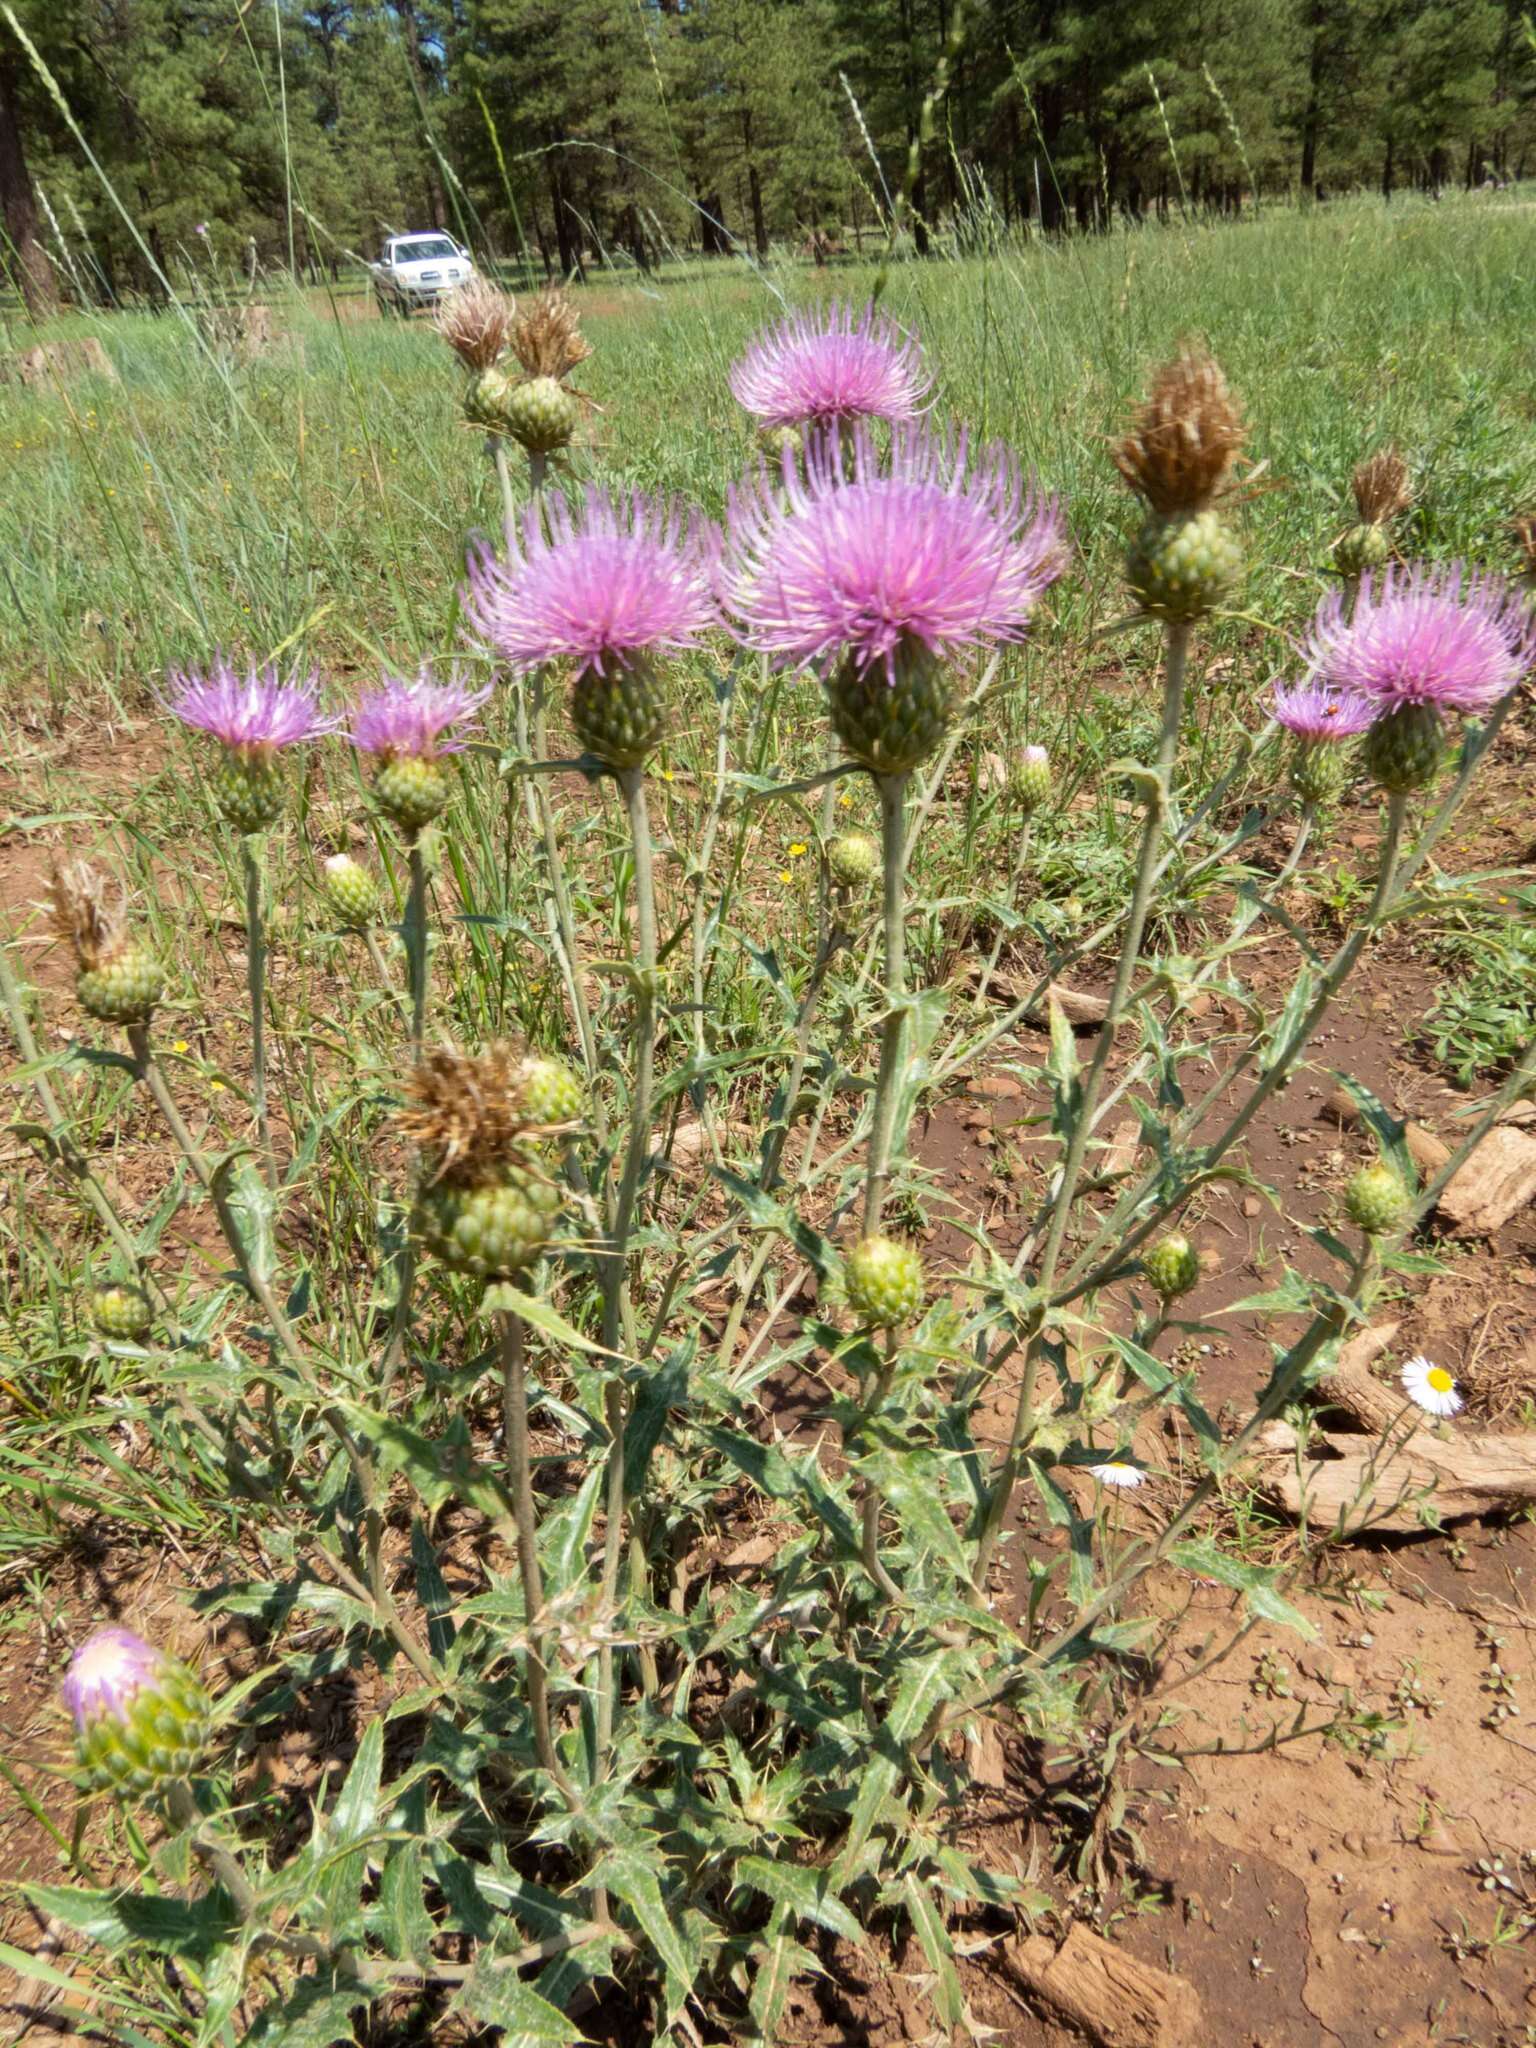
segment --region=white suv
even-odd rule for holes
[[[382,311],[408,313],[417,307],[431,306],[469,281],[476,274],[468,254],[443,232],[432,232],[395,236],[386,241],[380,260],[370,266],[376,298]]]

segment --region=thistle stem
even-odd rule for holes
[[[418,1062],[422,1055],[426,1021],[428,952],[426,899],[427,895],[426,868],[418,837],[413,836],[408,849],[409,882],[403,929],[407,963],[410,1003],[411,1054],[413,1062]]]
[[[603,1341],[610,1353],[617,1350],[629,1294],[628,1250],[649,1148],[653,1090],[656,1023],[657,934],[652,848],[642,768],[630,767],[616,775],[629,819],[634,867],[636,930],[636,981],[633,1027],[633,1073],[628,1136],[604,1275],[603,1298]],[[610,1612],[616,1595],[623,1544],[625,1505],[625,1388],[611,1361],[604,1405],[610,1440],[601,1591],[604,1614]],[[606,1643],[600,1651],[597,1729],[599,1752],[607,1750],[614,1722],[616,1677],[613,1648]]]
[[[1170,621],[1167,627],[1162,713],[1157,752],[1144,802],[1145,815],[1130,908],[1106,1012],[1093,1057],[1081,1087],[1054,1196],[1037,1278],[1040,1306],[1027,1340],[1018,1400],[1009,1442],[990,1489],[979,1529],[972,1585],[976,1598],[982,1598],[986,1574],[1013,1497],[1025,1444],[1033,1421],[1035,1385],[1045,1328],[1045,1312],[1068,1227],[1092,1127],[1097,1097],[1112,1056],[1132,986],[1151,903],[1162,836],[1170,806],[1172,774],[1181,724],[1189,635],[1188,621]]]
[[[866,1236],[878,1232],[889,1182],[892,1152],[897,1139],[896,1126],[906,1020],[905,897],[905,804],[908,777],[904,774],[876,776],[881,808],[886,1013],[883,1023],[868,1158],[863,1223]]]
[[[579,1802],[555,1748],[549,1710],[543,1586],[537,1547],[537,1530],[528,1440],[525,1344],[524,1326],[519,1315],[498,1312],[496,1322],[503,1364],[503,1417],[510,1470],[519,1565],[524,1591],[526,1640],[525,1683],[536,1748],[542,1766],[573,1809]]]
[[[243,834],[240,841],[245,900],[247,982],[251,1031],[252,1090],[258,1140],[268,1185],[276,1182],[268,1108],[265,1039],[265,937],[262,910],[262,843],[259,835]]]

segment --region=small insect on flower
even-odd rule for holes
[[[357,749],[379,759],[373,789],[381,808],[403,830],[413,834],[438,816],[448,802],[450,784],[438,757],[461,749],[475,713],[491,695],[491,685],[475,690],[456,677],[446,682],[436,681],[430,665],[423,665],[414,678],[386,677],[381,686],[362,697],[354,715],[349,738]]]
[[[320,709],[318,674],[280,678],[274,665],[252,666],[241,675],[221,655],[209,671],[172,671],[166,709],[186,726],[206,732],[219,741],[225,751],[212,779],[214,796],[223,815],[241,832],[256,833],[271,825],[281,813],[283,794],[277,751],[334,732],[340,721]]]
[[[1143,1469],[1126,1461],[1116,1460],[1088,1467],[1090,1474],[1099,1484],[1113,1489],[1134,1490],[1140,1488],[1145,1482],[1147,1475]]]
[[[799,312],[758,336],[728,374],[732,391],[739,404],[766,428],[792,428],[810,424],[826,426],[873,418],[899,423],[916,417],[933,383],[916,340],[870,306],[858,312],[842,303],[820,312]]]
[[[730,494],[730,541],[722,578],[724,600],[739,639],[784,667],[812,667],[826,681],[834,729],[852,758],[876,774],[904,774],[934,750],[948,725],[951,689],[946,665],[968,651],[1023,637],[1039,600],[1067,561],[1059,503],[1026,484],[1012,455],[998,444],[973,454],[965,435],[945,437],[920,423],[896,427],[887,463],[861,425],[844,448],[824,438],[807,449],[804,474],[773,475],[765,466]]]
[[[1409,1399],[1426,1412],[1439,1418],[1449,1418],[1460,1412],[1464,1405],[1454,1377],[1447,1369],[1432,1362],[1426,1355],[1416,1355],[1407,1361],[1401,1369],[1401,1383]]]
[[[659,654],[692,648],[720,621],[714,588],[719,549],[718,530],[676,502],[633,493],[612,495],[593,486],[574,505],[555,493],[529,510],[520,535],[509,530],[506,555],[483,551],[472,560],[462,602],[469,625],[520,673],[563,658],[576,665],[571,710],[579,741],[587,751],[616,772],[640,767],[664,735],[667,710],[654,665]]]
[[[1371,725],[1377,715],[1377,706],[1363,694],[1331,686],[1316,679],[1276,687],[1272,702],[1273,714],[1278,723],[1308,742],[1335,742],[1359,735]]]

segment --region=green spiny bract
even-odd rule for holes
[[[797,458],[804,452],[804,437],[800,429],[792,425],[778,425],[763,428],[758,435],[758,445],[773,468],[781,465],[786,451]]]
[[[1043,746],[1026,746],[1010,765],[1007,783],[1008,794],[1017,809],[1028,815],[1043,807],[1052,796],[1053,780],[1049,759]]]
[[[879,776],[910,773],[937,748],[949,727],[952,697],[946,664],[920,643],[902,642],[888,663],[878,659],[861,668],[851,657],[835,670],[827,682],[830,717],[835,733],[852,760]]]
[[[339,924],[348,929],[361,930],[373,924],[378,916],[380,897],[377,882],[357,861],[344,853],[327,857],[323,869],[323,881],[327,901]]]
[[[913,1321],[921,1311],[925,1294],[925,1272],[920,1254],[910,1245],[884,1235],[870,1235],[855,1245],[845,1258],[845,1284],[848,1303],[861,1322],[880,1328],[895,1328]]]
[[[1237,539],[1215,510],[1208,508],[1189,515],[1148,515],[1129,551],[1126,567],[1127,583],[1146,613],[1182,623],[1199,619],[1217,607],[1238,579],[1244,557]]]
[[[162,1793],[174,1784],[186,1781],[203,1763],[212,1731],[212,1705],[204,1686],[187,1667],[169,1656],[163,1658],[154,1681],[141,1687],[116,1711],[93,1714],[76,1736],[77,1757],[87,1790],[113,1792],[123,1799],[139,1799]]]
[[[1344,749],[1336,742],[1298,739],[1292,755],[1289,773],[1291,786],[1304,802],[1316,804],[1330,803],[1340,795],[1348,778],[1348,759]]]
[[[1373,1237],[1391,1233],[1403,1222],[1409,1210],[1410,1196],[1402,1178],[1391,1166],[1380,1163],[1359,1170],[1346,1185],[1344,1203],[1347,1219],[1365,1235]]]
[[[586,1089],[580,1077],[561,1061],[542,1055],[528,1055],[518,1069],[518,1085],[530,1119],[535,1125],[561,1126],[578,1122],[584,1118],[587,1106]]]
[[[1390,793],[1405,794],[1427,787],[1439,771],[1445,748],[1444,724],[1439,710],[1431,704],[1407,703],[1387,713],[1369,728],[1362,743],[1361,761],[1371,778]]]
[[[89,1311],[93,1325],[100,1335],[110,1340],[129,1342],[139,1340],[148,1333],[153,1323],[153,1308],[147,1294],[138,1286],[126,1283],[114,1283],[93,1290],[90,1300]]]
[[[545,1246],[562,1201],[557,1186],[535,1166],[507,1160],[494,1177],[469,1183],[449,1179],[421,1190],[414,1215],[419,1236],[451,1269],[483,1279],[512,1278],[536,1258]]]
[[[829,875],[836,886],[850,890],[867,888],[881,870],[881,853],[879,842],[870,834],[856,831],[838,835],[827,843],[826,854]]]
[[[1355,579],[1367,571],[1382,566],[1388,558],[1391,548],[1391,540],[1385,525],[1373,521],[1358,523],[1348,529],[1335,544],[1333,551],[1334,564],[1339,573],[1346,578]]]
[[[501,420],[507,432],[529,453],[550,454],[568,445],[579,421],[579,403],[574,395],[551,377],[544,376],[511,386],[502,407]]]
[[[114,952],[96,965],[81,970],[76,979],[75,992],[82,1009],[99,1021],[123,1026],[147,1023],[165,991],[165,970],[147,947],[136,941],[123,938]]]
[[[376,771],[372,786],[375,799],[391,821],[405,833],[414,834],[439,816],[449,800],[450,786],[446,769],[434,756],[399,754],[384,759]]]
[[[642,767],[663,737],[666,727],[666,705],[659,681],[649,661],[640,656],[627,666],[615,661],[584,669],[575,680],[570,697],[570,712],[576,735],[582,749],[615,771]]]
[[[506,430],[506,408],[513,387],[511,378],[499,367],[492,365],[481,370],[467,383],[463,404],[464,416],[471,424],[494,432]]]
[[[244,834],[267,830],[282,814],[285,790],[281,761],[275,751],[223,748],[211,778],[215,803],[222,816]]]
[[[1150,1284],[1166,1302],[1195,1288],[1200,1276],[1200,1267],[1197,1253],[1187,1238],[1180,1234],[1170,1234],[1151,1247],[1143,1257],[1143,1269]]]

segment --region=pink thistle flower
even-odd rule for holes
[[[463,736],[445,737],[451,727],[460,726],[471,732],[473,715],[491,696],[491,685],[474,690],[455,677],[447,682],[436,681],[430,664],[423,664],[414,679],[387,675],[382,684],[362,697],[354,713],[349,737],[358,751],[388,757],[428,758],[462,749]]]
[[[816,312],[799,312],[759,335],[729,373],[730,387],[739,404],[767,427],[835,424],[869,417],[903,422],[917,415],[932,383],[916,340],[870,306],[857,313],[845,304]]]
[[[1377,703],[1357,692],[1336,688],[1318,680],[1307,680],[1275,688],[1272,711],[1277,722],[1307,742],[1331,742],[1353,737],[1368,729],[1380,712]]]
[[[1321,604],[1304,650],[1310,665],[1310,677],[1370,699],[1380,717],[1414,704],[1480,716],[1513,690],[1536,657],[1536,620],[1528,613],[1522,595],[1496,577],[1468,571],[1459,563],[1442,566],[1419,563],[1405,570],[1389,565],[1378,582],[1368,574],[1362,578],[1352,617],[1345,617],[1342,591],[1333,591]]]
[[[110,1625],[95,1632],[74,1653],[61,1688],[62,1700],[78,1731],[83,1733],[90,1722],[104,1714],[120,1719],[139,1690],[155,1685],[166,1668],[164,1654],[124,1627]]]
[[[988,641],[1022,639],[1038,599],[1067,565],[1060,502],[1024,482],[1012,453],[995,443],[972,459],[966,437],[939,436],[920,422],[895,429],[888,471],[883,469],[866,429],[854,431],[850,474],[844,468],[844,451],[827,439],[808,449],[803,479],[789,459],[772,479],[765,468],[729,494],[729,548],[723,576],[726,607],[743,642],[776,658],[780,665],[828,669],[847,656],[861,672],[879,660],[891,675],[904,642],[944,657]]]
[[[185,725],[210,733],[228,748],[242,754],[261,753],[318,737],[336,730],[340,720],[319,711],[319,675],[279,679],[275,666],[251,667],[242,677],[221,655],[208,672],[171,671],[173,692],[165,707]]]
[[[509,528],[506,556],[484,552],[471,562],[463,603],[469,622],[515,670],[528,671],[560,657],[575,661],[578,673],[628,667],[652,651],[689,649],[720,621],[713,585],[720,541],[715,528],[676,503],[635,492],[615,495],[591,486],[576,506],[546,494],[542,522],[538,506],[529,507],[520,537]]]

